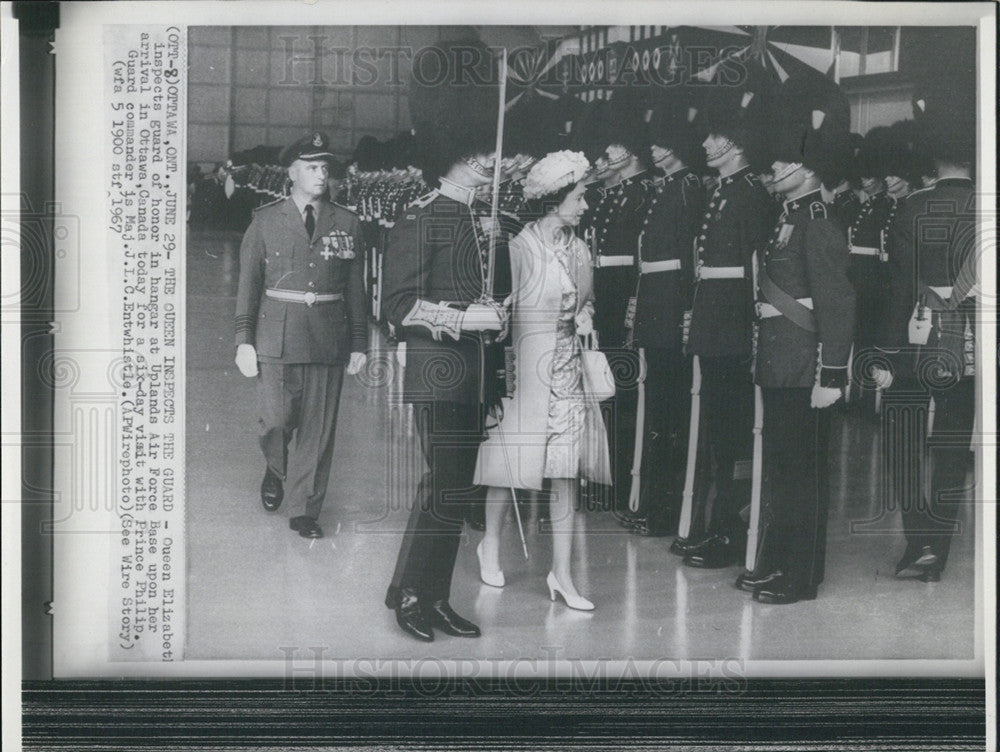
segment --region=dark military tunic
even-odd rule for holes
[[[840,227],[845,234],[857,218],[861,210],[861,201],[855,192],[848,187],[834,194],[830,207],[832,216],[836,219]]]
[[[461,310],[480,299],[486,289],[488,238],[482,222],[489,208],[475,202],[471,190],[465,197],[450,188],[447,195],[435,190],[410,206],[388,233],[384,261],[384,314],[405,344],[404,401],[411,402],[428,470],[419,484],[385,603],[392,609],[398,604],[401,588],[409,589],[428,602],[447,600],[463,522],[470,514],[476,495],[471,489],[478,448],[484,437],[484,347],[480,334],[461,332]],[[498,245],[497,266],[507,268],[496,277],[510,280],[509,261]]]
[[[814,385],[845,387],[846,381],[853,331],[854,291],[847,277],[846,241],[818,191],[787,202],[759,264],[760,317],[755,376],[764,396],[763,462],[766,485],[770,490],[756,569],[760,571],[783,571],[789,589],[800,596],[819,585],[824,575],[826,527],[829,492],[827,461],[830,411],[811,408],[811,395]],[[803,319],[793,315],[794,303],[769,290],[771,284],[807,311]]]
[[[894,202],[884,191],[869,198],[862,204],[852,224],[848,226],[848,240],[850,255],[849,277],[856,290],[856,340],[859,356],[864,349],[872,346],[876,340],[878,327],[884,313],[884,307],[888,291],[888,274],[884,263],[888,260],[886,243]]]
[[[762,247],[773,225],[775,205],[757,177],[745,168],[720,180],[709,200],[696,247],[696,287],[694,296],[688,352],[702,356],[749,356],[751,350],[753,317],[752,264],[753,253]],[[743,268],[743,277],[698,280],[699,268]]]
[[[883,451],[888,460],[890,478],[886,493],[895,493],[881,508],[900,507],[908,546],[906,557],[912,561],[925,546],[930,546],[944,568],[949,551],[960,506],[950,495],[965,487],[975,415],[975,362],[976,296],[966,296],[954,311],[930,313],[934,326],[946,334],[944,341],[929,341],[926,348],[909,344],[908,327],[918,298],[933,303],[928,287],[943,298],[961,297],[979,277],[974,264],[966,265],[975,252],[977,214],[973,181],[961,178],[944,178],[928,188],[912,193],[901,204],[890,235],[890,294],[878,343],[894,372],[894,382],[883,399]],[[927,412],[931,398],[935,406],[932,434],[927,436]],[[926,485],[925,461],[928,456],[934,457],[929,489]]]
[[[367,348],[367,327],[363,281],[364,252],[357,217],[346,209],[323,200],[318,200],[313,237],[308,236],[300,211],[291,197],[259,208],[242,240],[236,310],[236,344],[254,344],[259,362],[258,390],[261,406],[260,443],[270,470],[285,481],[285,495],[292,509],[303,504],[306,517],[318,518],[325,498],[330,472],[343,370],[351,352],[364,352]],[[289,451],[293,431],[296,436],[294,451]]]

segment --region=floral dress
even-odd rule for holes
[[[546,438],[544,478],[578,478],[583,468],[581,461],[585,438],[587,421],[584,398],[580,351],[581,347],[576,332],[577,289],[569,272],[572,262],[570,244],[549,245],[559,262],[560,284],[562,288],[561,304],[556,327],[556,339],[550,370],[550,392]]]

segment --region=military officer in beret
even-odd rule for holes
[[[652,189],[638,239],[636,304],[634,339],[645,360],[643,436],[641,446],[641,491],[637,522],[632,529],[638,534],[658,537],[676,533],[686,457],[691,379],[690,358],[684,353],[682,339],[684,315],[690,308],[693,289],[693,242],[703,219],[704,193],[698,175],[690,167],[702,167],[704,153],[692,122],[697,110],[685,95],[667,90],[646,114],[653,164],[662,174],[651,182]]]
[[[775,120],[779,120],[773,154],[774,186],[785,196],[784,209],[758,262],[757,279],[759,330],[755,361],[755,381],[761,388],[763,399],[763,469],[770,491],[766,537],[759,549],[754,573],[743,573],[736,586],[754,592],[755,601],[780,605],[813,599],[823,578],[829,485],[827,464],[830,407],[844,396],[853,334],[854,291],[847,277],[848,256],[845,237],[822,198],[821,173],[837,146],[840,124],[824,110],[813,110],[794,98],[779,96]]]
[[[349,374],[356,374],[365,364],[368,338],[363,281],[363,256],[358,219],[352,212],[327,200],[329,161],[333,158],[326,135],[317,131],[287,147],[280,156],[291,184],[291,195],[257,209],[241,243],[236,313],[236,362],[243,375],[257,378],[261,410],[260,444],[267,463],[260,496],[265,510],[276,511],[287,495],[294,513],[289,526],[304,538],[320,538],[323,534],[318,520],[326,494],[333,453],[337,413],[345,365]]]
[[[750,477],[754,399],[751,365],[753,312],[752,257],[764,245],[773,222],[775,204],[755,172],[765,166],[762,113],[768,91],[764,81],[748,81],[744,90],[723,86],[714,87],[702,109],[706,137],[703,143],[708,166],[719,173],[707,205],[695,249],[695,286],[686,352],[698,357],[701,376],[700,417],[707,439],[699,440],[696,467],[706,468],[713,476],[716,494],[710,519],[706,519],[709,483],[694,484],[689,528],[671,546],[673,552],[682,555],[686,566],[701,568],[721,568],[737,564],[745,552],[747,527],[741,511],[750,504]]]
[[[956,499],[965,494],[975,413],[975,343],[978,279],[976,188],[971,177],[975,148],[975,102],[960,90],[928,91],[921,94],[918,124],[920,145],[933,160],[937,179],[930,187],[914,192],[902,202],[892,227],[889,298],[878,344],[884,366],[875,370],[875,381],[884,391],[882,430],[887,489],[893,495],[885,500],[887,509],[900,508],[907,547],[896,565],[896,577],[937,583],[945,568],[961,505]],[[925,463],[933,457],[929,488],[926,482]],[[928,414],[933,399],[933,425],[928,430]]]

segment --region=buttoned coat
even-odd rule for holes
[[[258,208],[244,236],[240,250],[240,269],[236,306],[236,344],[254,344],[259,361],[272,363],[344,365],[352,352],[364,352],[367,348],[367,324],[363,276],[364,252],[358,219],[351,211],[325,200],[319,200],[313,237],[309,239],[301,214],[291,197]],[[317,294],[342,294],[341,300],[310,305],[268,297],[267,289]],[[354,258],[347,258],[349,245]]]
[[[513,283],[512,314],[512,339],[517,376],[514,395],[503,400],[504,411],[499,430],[493,429],[480,449],[474,480],[475,484],[541,490],[544,472],[553,352],[556,346],[557,326],[562,298],[560,262],[553,251],[538,233],[537,223],[529,223],[510,244]],[[606,433],[598,401],[585,398],[586,421],[585,438],[590,443],[583,455],[591,460],[585,476],[597,482],[610,483],[610,466]],[[584,242],[574,236],[571,242],[571,276],[577,288],[577,312],[593,311],[592,260]]]

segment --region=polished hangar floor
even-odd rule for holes
[[[241,376],[233,363],[233,328],[239,237],[231,233],[194,232],[189,241],[187,275],[187,488],[188,635],[185,659],[285,659],[290,650],[322,650],[323,658],[620,659],[972,659],[974,652],[974,505],[965,504],[947,570],[939,584],[895,580],[891,574],[903,547],[897,512],[878,519],[878,446],[874,416],[854,409],[835,420],[826,578],[815,601],[786,606],[762,605],[732,586],[739,568],[710,571],[687,569],[668,549],[670,538],[642,539],[622,531],[609,512],[589,511],[587,534],[578,538],[575,564],[577,587],[598,606],[590,615],[549,601],[544,579],[550,562],[550,539],[528,516],[527,532],[531,558],[524,560],[513,524],[507,525],[503,563],[508,585],[501,590],[480,584],[475,549],[481,533],[464,532],[450,598],[457,611],[479,623],[485,633],[477,641],[440,635],[430,646],[402,634],[382,600],[394,566],[413,488],[423,469],[407,409],[393,404],[387,387],[368,387],[345,377],[330,488],[320,522],[327,537],[310,542],[288,530],[288,505],[269,515],[257,498],[264,465],[257,443],[256,395],[253,382]]]

